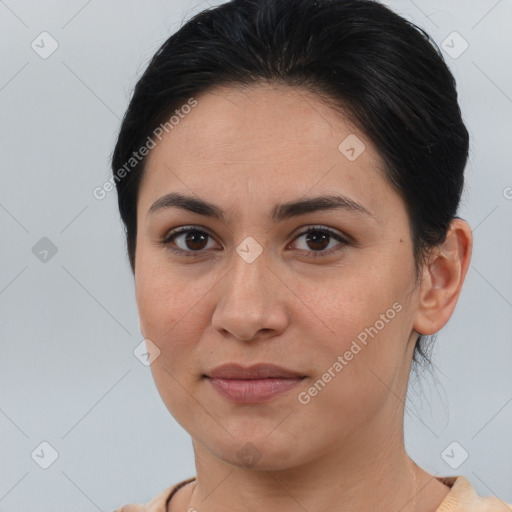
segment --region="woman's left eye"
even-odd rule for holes
[[[313,251],[309,251],[305,249],[308,254],[305,255],[309,257],[328,256],[340,250],[345,246],[349,244],[348,240],[338,233],[324,227],[311,227],[299,234],[294,240],[297,240],[306,235],[305,242],[309,248],[313,248]],[[333,239],[339,242],[327,250],[326,250],[329,246]]]
[[[304,237],[304,243],[306,247],[298,249],[305,252],[307,257],[327,256],[342,249],[345,246],[350,242],[340,234],[326,227],[316,226],[307,229],[297,235],[294,242]],[[204,253],[204,249],[211,249],[208,245],[208,239],[213,239],[207,232],[197,227],[190,226],[178,229],[169,233],[161,243],[174,253],[186,256],[198,256]],[[331,245],[334,240],[339,243]]]

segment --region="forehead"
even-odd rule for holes
[[[147,158],[145,174],[139,193],[139,211],[149,208],[149,202],[162,194],[178,190],[204,197],[215,197],[220,204],[231,205],[236,198],[252,198],[262,207],[267,200],[271,204],[309,194],[337,190],[371,207],[373,202],[382,200],[382,194],[395,194],[381,173],[382,163],[378,152],[364,133],[351,123],[340,112],[325,104],[319,97],[308,91],[287,86],[260,85],[248,87],[216,87],[194,98],[197,103],[192,109],[184,109],[175,125],[150,152]]]
[[[267,156],[273,159],[280,156],[280,151],[286,151],[282,158],[316,149],[320,151],[330,144],[336,150],[339,137],[357,132],[360,137],[364,139],[364,135],[339,112],[328,106],[316,95],[306,90],[284,85],[261,85],[249,86],[226,86],[216,87],[203,93],[195,98],[197,105],[187,114],[182,116],[177,125],[164,137],[172,145],[171,139],[184,149],[199,149],[198,155],[211,154],[217,158],[225,151],[225,157],[242,156],[244,161],[257,159],[262,160]]]

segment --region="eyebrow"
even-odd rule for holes
[[[374,217],[365,207],[349,198],[340,194],[313,197],[279,204],[273,207],[270,217],[273,222],[276,223],[285,219],[318,211],[333,210],[341,209]],[[172,208],[177,208],[201,215],[225,221],[224,211],[213,203],[204,200],[197,197],[189,196],[177,192],[173,192],[165,195],[154,202],[148,210],[148,214],[152,215],[160,211]]]

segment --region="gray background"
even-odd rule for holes
[[[209,5],[205,2],[149,0],[0,1],[0,142],[0,221],[2,237],[0,256],[0,445],[0,511],[108,511],[128,502],[145,502],[170,485],[195,474],[190,438],[170,415],[158,396],[150,371],[132,353],[142,340],[115,192],[100,201],[91,192],[109,177],[109,158],[132,88],[158,46],[188,18]],[[406,445],[413,459],[436,475],[464,474],[482,495],[494,494],[512,503],[512,314],[512,176],[510,160],[512,105],[512,0],[450,1],[397,0],[386,2],[399,13],[426,29],[440,46],[445,39],[445,57],[457,79],[461,105],[471,136],[471,154],[461,212],[474,230],[474,256],[457,310],[438,338],[433,376],[425,374],[411,386],[406,413]],[[40,40],[44,30],[60,45],[47,59],[34,52],[31,43],[51,49],[51,39]],[[49,461],[50,451],[38,445],[46,440],[59,454],[48,470],[38,465]],[[41,259],[45,236],[58,250]],[[468,50],[455,58],[463,43],[454,30],[468,42]]]

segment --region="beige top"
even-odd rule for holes
[[[508,512],[512,511],[512,504],[508,504],[496,497],[482,497],[478,496],[474,488],[466,478],[462,476],[456,477],[438,477],[439,480],[450,487],[451,489],[439,507],[437,508],[436,512]],[[167,504],[175,493],[183,486],[195,480],[195,476],[168,488],[159,494],[145,505],[141,505],[131,504],[117,509],[113,512],[167,512]]]

